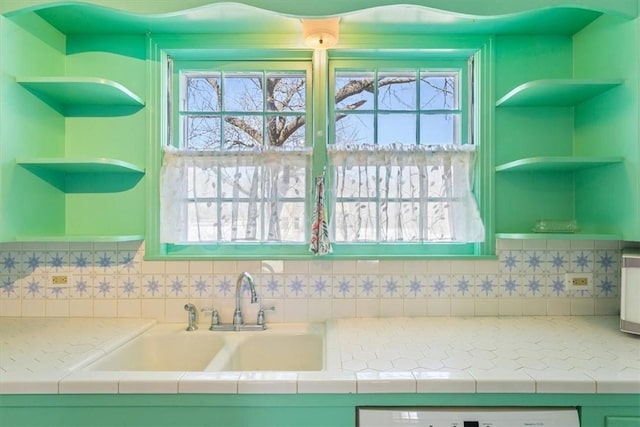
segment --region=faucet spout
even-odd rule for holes
[[[251,303],[257,303],[258,299],[253,278],[248,272],[244,272],[239,275],[236,285],[235,305],[235,309],[233,319],[233,326],[238,328],[244,323],[243,319],[241,303],[242,286],[246,278],[249,285],[250,292],[251,296]]]

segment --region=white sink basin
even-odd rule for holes
[[[226,333],[227,343],[205,369],[207,371],[319,371],[324,369],[324,328],[320,325],[283,325],[283,327],[269,329],[265,331],[252,333]]]
[[[225,344],[223,337],[198,331],[188,332],[176,325],[158,325],[91,364],[87,369],[102,371],[199,371],[204,369]]]
[[[184,330],[184,325],[170,324],[162,324],[154,327],[88,366],[86,370],[101,371],[291,371],[319,371],[325,368],[325,332],[323,324],[276,324],[263,331],[232,331],[226,332],[212,331],[202,328],[196,331],[188,332]]]

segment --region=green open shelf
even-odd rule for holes
[[[66,116],[106,116],[131,114],[144,106],[144,100],[126,87],[116,81],[93,77],[17,77],[15,81]]]
[[[135,186],[145,173],[144,168],[121,160],[104,158],[84,158],[80,159],[58,158],[18,158],[15,163],[22,167],[65,193],[104,193],[124,191]]]
[[[15,161],[19,165],[29,169],[37,168],[63,174],[90,173],[97,173],[144,174],[145,169],[135,165],[121,160],[104,158],[84,158],[80,159],[58,158],[20,158]]]
[[[496,233],[495,237],[498,239],[538,240],[606,240],[621,240],[621,235],[606,233],[601,234],[597,233],[521,233],[513,232],[515,233]]]
[[[568,107],[577,105],[587,100],[603,93],[623,83],[623,80],[570,79],[546,79],[527,82],[518,86],[499,99],[495,105],[499,107],[526,107],[549,106]]]
[[[144,235],[66,235],[26,235],[16,236],[16,241],[23,242],[60,242],[75,243],[96,242],[111,243],[135,241],[140,241],[144,239]]]
[[[610,165],[623,162],[625,158],[619,157],[582,157],[560,156],[556,157],[550,156],[544,157],[533,157],[520,159],[499,165],[495,167],[496,172],[507,171],[564,171],[568,172]]]

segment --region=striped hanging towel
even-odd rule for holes
[[[311,252],[315,255],[325,255],[331,253],[332,249],[329,237],[329,231],[325,204],[324,185],[324,173],[321,175],[316,177],[316,196],[313,214],[309,250]]]

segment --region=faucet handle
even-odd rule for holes
[[[211,321],[210,330],[214,330],[215,326],[218,326],[220,323],[220,319],[219,312],[214,308],[202,308],[201,311],[207,313],[211,313]]]
[[[257,322],[256,320],[257,325],[266,327],[265,314],[265,310],[274,311],[275,311],[275,306],[271,306],[265,307],[261,305],[257,315]]]

